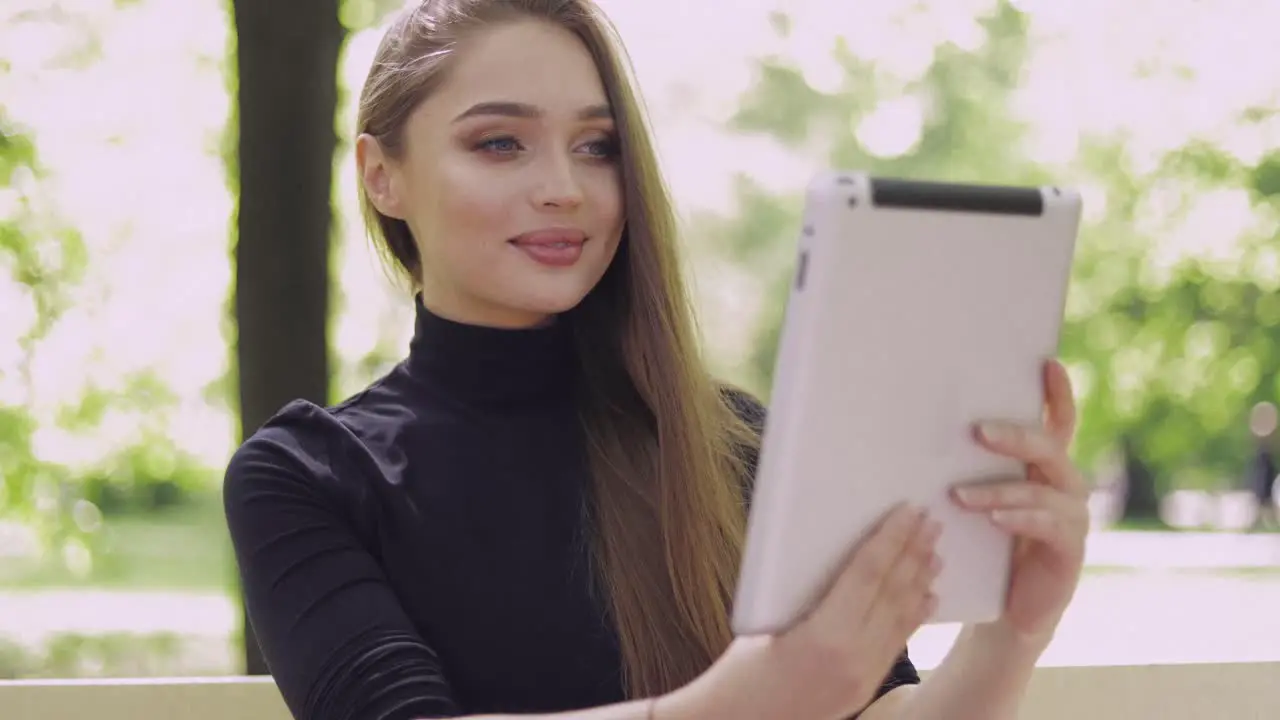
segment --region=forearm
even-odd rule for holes
[[[1048,644],[1049,638],[1026,639],[1018,637],[999,624],[966,626],[944,660],[911,695],[899,717],[904,720],[1016,720],[1024,694],[1038,659]]]

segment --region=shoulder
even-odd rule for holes
[[[400,463],[399,450],[392,439],[401,436],[395,430],[409,415],[401,393],[385,377],[345,401],[330,407],[323,407],[307,400],[297,399],[288,403],[252,433],[233,454],[228,464],[224,481],[224,497],[259,490],[270,484],[276,492],[301,492],[314,497],[327,496],[343,503],[365,495],[368,485],[360,480],[370,470],[377,472]]]
[[[767,415],[767,408],[755,396],[745,390],[729,384],[720,384],[720,391],[726,405],[746,426],[752,437],[747,438],[738,437],[731,449],[737,464],[744,500],[749,508],[754,489],[755,477],[758,470],[760,447]]]
[[[224,481],[224,494],[229,496],[253,490],[250,485],[261,486],[270,483],[277,492],[289,486],[335,485],[340,474],[333,471],[334,460],[342,457],[353,439],[350,431],[332,410],[301,399],[289,402],[249,436],[231,456]]]
[[[721,394],[729,408],[751,429],[758,435],[762,433],[767,415],[767,409],[757,397],[743,389],[727,383],[721,383],[719,387]]]

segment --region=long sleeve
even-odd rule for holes
[[[910,659],[907,650],[904,649],[890,672],[881,685],[874,698],[878,699],[892,690],[905,685],[920,685],[921,679],[916,668]]]
[[[360,541],[352,510],[359,505],[360,494],[341,483],[326,459],[333,447],[324,438],[306,438],[305,422],[288,425],[270,424],[251,438],[233,455],[224,480],[224,504],[250,620],[268,665],[289,709],[298,720],[403,720],[461,715],[434,651],[420,637],[384,577],[378,563]]]

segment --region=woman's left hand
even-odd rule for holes
[[[995,453],[1023,461],[1027,466],[1026,478],[1013,481],[957,487],[953,492],[954,500],[963,508],[985,514],[995,525],[1015,535],[1012,571],[1005,610],[1000,622],[1022,637],[1045,638],[1051,636],[1074,594],[1082,571],[1089,520],[1087,501],[1090,488],[1067,454],[1075,430],[1076,412],[1069,378],[1063,365],[1055,360],[1046,363],[1044,371],[1045,416],[1041,425],[1029,426],[999,422],[981,422],[976,431],[978,442]]]

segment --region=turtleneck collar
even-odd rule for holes
[[[549,325],[526,329],[504,329],[466,324],[446,319],[427,310],[419,295],[415,300],[416,309],[415,330],[411,343],[407,367],[410,374],[439,392],[466,403],[497,405],[523,404],[570,398],[578,366],[569,319],[562,316]]]

